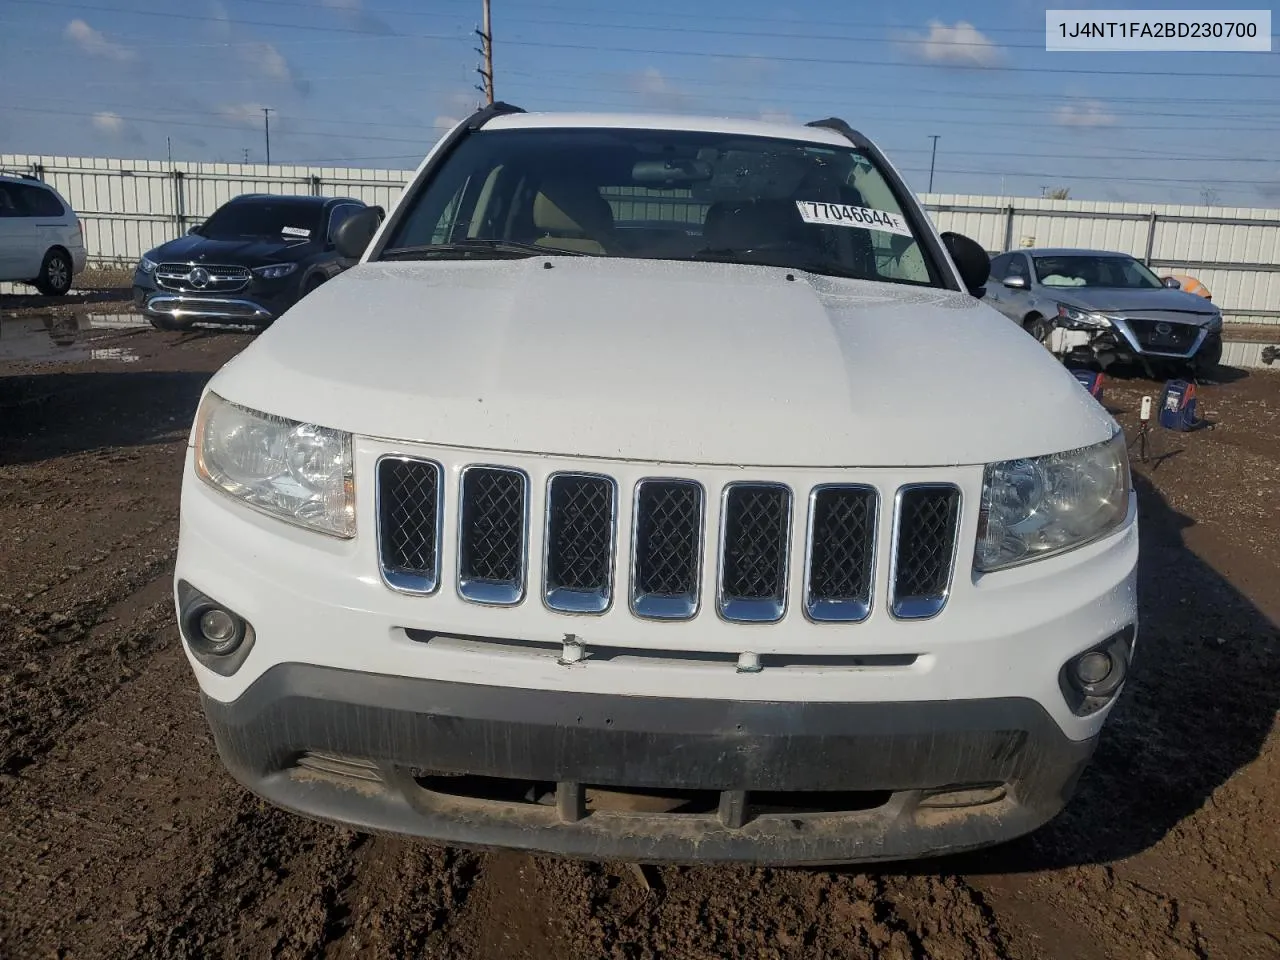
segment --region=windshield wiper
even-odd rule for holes
[[[593,255],[577,251],[550,249],[531,243],[507,240],[471,238],[454,242],[403,247],[383,251],[377,259],[384,260],[446,259],[468,257],[512,259],[539,256],[588,256]]]

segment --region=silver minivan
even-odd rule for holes
[[[85,269],[86,257],[82,226],[74,210],[53,187],[30,175],[0,172],[0,281],[30,282],[44,295],[62,296],[70,290],[73,278]]]

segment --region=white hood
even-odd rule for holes
[[[370,436],[483,449],[662,462],[788,466],[923,466],[978,463],[1065,450],[1106,440],[1115,424],[1046,350],[989,307],[969,296],[935,289],[821,277],[782,268],[600,258],[538,257],[505,261],[371,263],[358,266],[309,295],[218,374],[211,388],[232,401],[287,417]]]

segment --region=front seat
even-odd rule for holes
[[[612,210],[595,187],[580,180],[547,180],[542,183],[534,200],[532,212],[537,244],[550,249],[601,255],[608,253],[606,245],[611,242],[614,227]]]

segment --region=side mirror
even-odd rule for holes
[[[364,253],[381,223],[381,207],[373,207],[364,209],[344,220],[334,232],[332,240],[335,248],[341,256],[351,259],[359,259]]]
[[[967,289],[973,296],[981,298],[985,293],[985,285],[990,275],[990,259],[987,253],[979,244],[967,237],[953,232],[943,232],[941,238],[957,268]]]
[[[190,227],[187,232],[188,235],[201,235],[200,225],[197,224]]]
[[[1027,277],[1023,275],[1009,275],[1002,282],[1005,286],[1011,289],[1025,290],[1029,288],[1029,283]]]
[[[1175,278],[1171,276],[1163,277],[1163,286],[1170,289],[1181,289],[1181,283]]]

